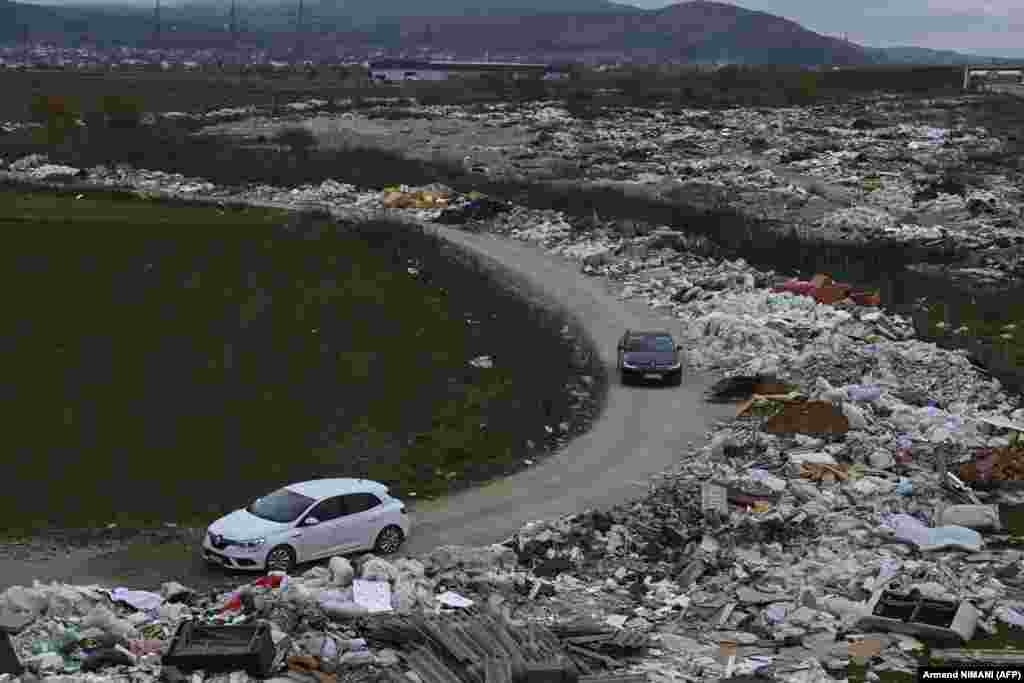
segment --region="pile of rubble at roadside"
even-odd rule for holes
[[[804,238],[846,244],[895,244],[970,254],[970,268],[958,268],[958,277],[971,278],[979,267],[989,280],[999,273],[1024,277],[1020,256],[1024,238],[1020,225],[1024,207],[1017,169],[971,166],[979,159],[995,159],[1004,152],[1005,142],[990,132],[970,125],[956,108],[979,102],[979,94],[924,101],[894,96],[875,96],[838,104],[770,109],[737,108],[720,111],[660,108],[612,108],[593,120],[577,120],[555,102],[461,106],[408,105],[409,111],[478,126],[522,129],[522,144],[477,147],[499,151],[503,161],[489,163],[481,171],[495,178],[510,176],[543,180],[556,162],[577,168],[580,183],[621,184],[647,189],[652,197],[714,208],[728,207],[788,232],[795,228]],[[243,107],[196,114],[168,112],[160,116],[209,122],[246,118],[255,126],[274,120],[269,107]],[[286,109],[302,116],[342,103],[313,100],[285,105]],[[201,182],[174,177],[165,180],[185,193],[202,194],[210,190]],[[298,189],[298,195],[318,197],[310,201],[333,201],[313,186]],[[373,120],[374,126],[394,125],[399,138],[402,123]],[[338,117],[371,120],[359,112],[345,112]],[[111,185],[116,178],[97,172],[98,180]],[[250,188],[251,193],[270,193],[265,188]],[[925,124],[945,120],[944,128]],[[411,157],[431,150],[409,150]]]
[[[960,241],[975,247],[1021,244],[1022,197],[1013,169],[973,176],[962,172],[972,158],[1000,153],[1004,143],[984,129],[967,126],[965,118],[954,116],[948,128],[923,125],[928,118],[949,118],[946,113],[978,99],[976,95],[921,101],[896,96],[875,96],[838,104],[770,109],[735,108],[726,110],[623,108],[608,111],[594,120],[580,121],[548,102],[514,107],[495,105],[470,111],[454,106],[420,108],[428,112],[507,126],[521,124],[538,135],[528,151],[538,161],[553,154],[576,162],[586,180],[611,180],[648,185],[658,196],[697,199],[704,190],[712,193],[715,205],[725,204],[762,218],[772,218],[786,225],[807,224],[807,233],[841,242],[892,241],[909,244]]]
[[[264,635],[245,630],[248,649],[262,642],[271,672],[321,678],[367,671],[426,683],[555,680],[620,671],[665,683],[751,674],[783,681],[823,681],[863,656],[877,669],[912,670],[924,645],[960,645],[1002,623],[1024,625],[1024,606],[1017,539],[1004,532],[994,503],[1019,501],[1013,487],[964,483],[960,475],[996,469],[1001,480],[1013,479],[1014,434],[1024,428],[1024,409],[959,353],[918,341],[906,318],[857,301],[825,278],[788,285],[771,272],[692,253],[693,239],[663,227],[629,236],[597,219],[585,227],[557,212],[532,211],[479,197],[458,197],[441,186],[368,192],[332,182],[296,191],[271,188],[209,195],[296,204],[330,196],[329,208],[360,206],[506,234],[578,262],[585,273],[614,281],[622,299],[639,298],[676,320],[691,366],[728,373],[710,398],[742,400],[735,420],[709,433],[709,444],[683,454],[680,467],[659,479],[645,498],[617,508],[528,525],[502,549],[441,549],[422,561],[368,559],[352,570],[340,559],[302,576],[266,578],[236,594],[177,607],[180,588],[166,586],[160,595],[116,593],[62,586],[10,589],[3,597],[11,610],[46,614],[12,637],[16,653],[30,668],[42,673],[106,666],[104,674],[156,676],[160,647],[172,662],[180,621],[188,615],[197,626],[263,617],[271,624]],[[246,676],[237,659],[221,677],[234,683]],[[385,606],[397,614],[369,614]]]
[[[142,115],[141,120],[143,124],[151,125],[162,119],[173,121],[186,121],[205,124],[209,124],[246,119],[253,117],[267,117],[276,115],[280,112],[286,115],[306,115],[326,110],[333,106],[331,101],[312,98],[310,99],[284,103],[275,106],[269,105],[251,105],[239,107],[223,107],[202,112],[193,112],[189,113],[176,111],[158,112],[148,112]],[[44,124],[33,122],[11,121],[0,121],[0,134],[8,134],[31,128],[40,128]],[[76,123],[80,126],[87,125],[83,119],[77,119]]]
[[[1005,142],[987,130],[969,125],[956,108],[979,101],[977,95],[931,100],[881,96],[822,106],[767,109],[735,108],[721,111],[661,108],[611,108],[592,120],[577,120],[557,103],[415,106],[406,108],[411,112],[475,127],[481,143],[462,150],[488,158],[473,168],[493,178],[550,180],[558,177],[558,168],[570,168],[575,183],[643,188],[649,196],[712,209],[728,207],[788,233],[795,228],[804,239],[842,244],[888,244],[920,247],[983,258],[979,252],[987,254],[996,270],[1024,276],[1013,259],[1000,252],[1024,245],[1020,224],[1024,202],[1017,169],[974,166],[975,160],[997,159],[1005,150]],[[515,140],[487,146],[488,127],[522,131]],[[402,139],[404,122],[374,122],[370,128],[392,125],[395,139]],[[340,114],[355,131],[366,115],[348,112]],[[407,149],[408,155],[431,159],[435,148]],[[945,128],[925,124],[942,120]]]
[[[0,680],[44,678],[48,680],[142,680],[239,682],[254,678],[304,681],[311,677],[325,683],[342,679],[429,682],[601,680],[600,673],[622,666],[618,658],[638,660],[651,643],[646,635],[624,633],[590,619],[546,623],[532,614],[553,588],[517,564],[516,552],[505,546],[471,549],[451,546],[437,549],[421,561],[404,558],[391,562],[371,556],[360,557],[354,565],[340,556],[297,576],[272,573],[224,594],[199,595],[175,582],[164,583],[159,592],[56,584],[12,587],[0,595]]]
[[[745,445],[732,427],[655,481],[646,496],[629,504],[526,525],[506,543],[484,548],[442,547],[419,559],[335,558],[300,575],[270,574],[224,594],[200,596],[171,581],[156,592],[52,584],[10,588],[0,596],[0,631],[9,634],[10,651],[0,645],[0,672],[26,680],[149,680],[242,683],[252,678],[329,683],[345,680],[436,683],[711,681],[756,674],[758,680],[827,682],[863,655],[875,671],[913,671],[928,645],[932,657],[957,657],[956,646],[1003,624],[1024,625],[1024,586],[1020,574],[1021,555],[990,506],[959,501],[977,495],[949,487],[949,475],[930,470],[935,449],[897,441],[891,463],[880,458],[866,435],[849,432],[826,437],[760,432],[756,445]],[[877,392],[846,390],[845,395],[874,400]]]

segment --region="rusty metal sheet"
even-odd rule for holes
[[[800,433],[805,434],[846,434],[850,427],[848,420],[841,410],[831,403],[823,401],[784,401],[779,412],[768,419],[765,425],[765,431],[774,434]]]
[[[832,284],[819,287],[814,291],[813,297],[818,303],[827,304],[833,304],[847,298],[851,292],[851,288],[847,285],[842,285]]]

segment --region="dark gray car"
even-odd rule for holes
[[[627,383],[631,380],[656,381],[665,382],[678,386],[682,378],[682,366],[680,354],[682,347],[675,343],[670,333],[666,331],[641,331],[627,330],[618,343],[618,368],[622,382]]]

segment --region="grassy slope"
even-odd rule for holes
[[[493,305],[513,328],[524,312],[477,291],[476,302],[444,293],[439,282],[428,283],[406,272],[408,257],[423,256],[431,247],[396,238],[390,225],[361,236],[326,223],[282,226],[283,215],[272,211],[168,207],[136,201],[0,192],[0,220],[6,239],[2,267],[11,301],[7,319],[8,448],[7,495],[0,499],[0,514],[12,526],[203,521],[284,480],[333,475],[371,475],[425,495],[446,489],[452,477],[481,476],[507,466],[544,422],[531,398],[557,395],[565,381],[564,356],[556,352],[539,376],[511,383],[517,369],[506,363],[487,371],[467,368],[467,360],[509,333],[486,324],[468,327],[466,317],[482,318],[482,303]],[[550,420],[565,419],[564,409],[556,406]],[[535,339],[545,349],[551,339]]]

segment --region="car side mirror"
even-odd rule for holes
[[[676,348],[677,351],[681,351],[683,350],[683,346],[681,345],[677,345]]]
[[[311,526],[319,524],[320,520],[318,518],[310,516],[304,519],[302,526]]]

